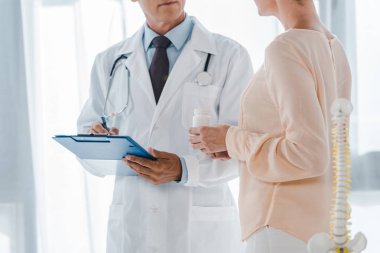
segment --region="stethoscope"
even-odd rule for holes
[[[212,78],[210,74],[208,73],[208,69],[211,56],[211,55],[212,54],[208,53],[206,61],[204,67],[203,71],[198,74],[196,78],[196,82],[201,86],[206,86],[211,84],[212,82]]]
[[[103,128],[107,129],[108,131],[110,130],[107,125],[109,118],[114,117],[120,114],[125,111],[128,106],[129,100],[129,95],[127,97],[127,100],[125,104],[122,108],[121,110],[107,114],[107,104],[111,88],[115,74],[116,71],[119,66],[123,66],[123,64],[118,64],[121,60],[125,60],[129,57],[126,55],[120,55],[114,62],[111,69],[109,76],[107,91],[105,100],[103,108],[103,113],[101,117],[102,124]],[[126,69],[128,77],[127,79],[128,81],[127,85],[128,93],[129,94],[130,90],[130,83],[129,85],[130,79],[130,72],[128,68],[124,65]]]
[[[117,64],[122,60],[128,59],[128,55],[121,55],[115,60],[112,66],[109,76],[107,91],[105,100],[103,108],[103,114],[101,117],[102,125],[105,129],[109,130],[107,123],[110,117],[114,117],[122,113],[127,109],[129,101],[129,95],[127,96],[127,100],[125,104],[121,110],[107,114],[106,110],[110,92],[116,70],[124,64]],[[212,82],[212,78],[208,71],[211,55],[209,52],[202,72],[199,73],[194,81],[200,86],[209,86]],[[128,68],[124,65],[128,75],[127,80],[128,94],[130,94],[130,72]]]

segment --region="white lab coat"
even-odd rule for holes
[[[102,112],[108,84],[108,77],[113,63],[122,53],[129,57],[123,62],[130,72],[130,93],[128,107],[112,124],[120,129],[120,135],[130,135],[144,147],[151,146],[156,149],[177,154],[185,159],[188,171],[188,181],[184,186],[175,182],[157,186],[137,176],[117,176],[115,180],[114,195],[109,215],[107,253],[145,253],[150,252],[173,253],[236,253],[241,251],[240,231],[237,210],[227,182],[238,176],[238,167],[235,161],[213,161],[204,155],[194,151],[188,141],[188,129],[191,125],[194,107],[211,108],[212,124],[224,123],[237,125],[241,95],[253,73],[249,55],[243,47],[230,39],[208,32],[196,19],[192,18],[195,25],[190,39],[184,47],[169,76],[157,106],[155,101],[142,42],[143,28],[128,39],[99,54],[96,58],[92,72],[90,96],[78,120],[79,133],[86,133],[94,121],[99,121]],[[125,103],[128,80],[125,68],[119,68],[116,73],[109,98],[115,110],[122,108]],[[212,54],[208,70],[212,77],[212,85],[200,87],[195,81],[198,74],[203,71],[208,52]]]

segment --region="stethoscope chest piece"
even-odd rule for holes
[[[212,80],[212,79],[211,75],[207,72],[204,71],[202,72],[197,75],[196,82],[201,86],[206,86],[211,84]]]

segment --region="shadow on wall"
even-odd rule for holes
[[[375,152],[371,152],[358,156],[352,157],[352,166],[351,170],[352,184],[352,191],[375,190],[380,190],[380,151]]]

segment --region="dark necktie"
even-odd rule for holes
[[[170,46],[171,42],[169,39],[164,36],[157,36],[152,41],[153,46],[156,48],[149,70],[149,71],[155,98],[157,104],[169,74],[169,62],[166,49]]]

